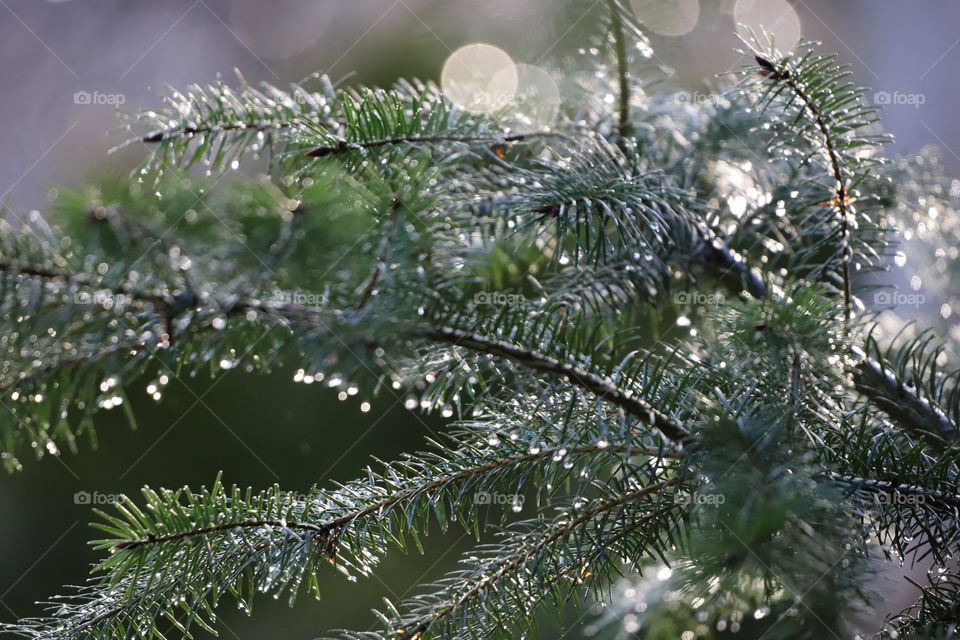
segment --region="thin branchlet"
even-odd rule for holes
[[[616,0],[608,0],[611,19],[611,30],[613,34],[617,65],[619,92],[618,101],[618,128],[621,138],[629,138],[633,133],[633,124],[631,118],[631,84],[626,37],[620,5]]]
[[[856,389],[899,425],[919,438],[924,438],[941,446],[955,444],[960,436],[960,431],[953,422],[942,410],[894,375],[892,371],[874,360],[865,357],[854,367],[853,376]]]
[[[413,135],[358,142],[349,142],[341,139],[336,145],[326,145],[313,148],[306,153],[307,157],[320,158],[341,155],[366,150],[387,147],[395,147],[403,145],[424,145],[450,143],[455,144],[483,144],[487,145],[496,144],[507,144],[526,141],[541,138],[563,138],[568,136],[560,132],[543,131],[536,132],[500,135],[469,136],[465,135]]]
[[[670,440],[679,444],[689,443],[692,436],[680,422],[668,416],[628,391],[619,388],[611,382],[578,366],[563,362],[535,350],[526,349],[504,341],[491,339],[480,335],[448,327],[441,327],[426,331],[426,335],[430,339],[513,360],[531,369],[567,378],[571,382],[620,407],[661,433]]]
[[[398,638],[410,638],[427,631],[443,619],[464,606],[470,601],[479,597],[486,590],[493,587],[501,580],[515,572],[523,565],[552,545],[567,536],[580,527],[617,508],[648,496],[654,495],[679,483],[679,478],[673,478],[626,493],[614,499],[602,502],[576,516],[558,523],[535,544],[531,544],[515,555],[506,557],[499,563],[495,570],[488,574],[486,579],[468,587],[445,604],[437,608],[428,619],[417,621]],[[663,516],[665,512],[677,507],[677,503],[670,503],[665,507],[660,507],[635,522],[634,526],[641,527],[649,520]]]
[[[585,454],[603,451],[604,447],[592,446],[554,447],[544,449],[539,452],[499,459],[430,480],[420,485],[396,492],[360,508],[334,518],[315,522],[286,522],[277,520],[247,519],[225,522],[213,526],[197,528],[166,535],[150,535],[144,538],[125,540],[115,543],[115,549],[132,550],[142,547],[177,541],[237,529],[279,527],[295,530],[300,529],[318,534],[329,535],[355,522],[382,512],[387,509],[416,497],[431,493],[446,486],[508,467],[552,458],[560,452],[564,454]],[[635,455],[663,456],[665,452],[633,446],[629,451]],[[620,451],[616,447],[607,451]]]
[[[399,196],[394,196],[387,214],[385,218],[384,231],[371,271],[366,280],[357,290],[356,300],[353,307],[355,311],[362,309],[374,294],[387,266],[387,262],[392,244],[394,240],[393,236],[398,225],[401,212],[405,205]]]
[[[852,313],[852,292],[851,273],[852,249],[850,239],[850,221],[848,181],[845,169],[836,146],[833,133],[827,125],[824,113],[808,92],[798,83],[790,69],[784,65],[779,65],[761,55],[756,55],[755,59],[766,75],[775,82],[780,82],[787,86],[802,103],[812,118],[820,134],[824,152],[828,160],[830,171],[835,184],[833,190],[835,195],[831,204],[837,209],[841,249],[841,266],[845,317],[849,320]]]
[[[960,494],[949,493],[915,485],[901,483],[894,481],[866,478],[833,472],[825,472],[823,476],[849,488],[876,493],[880,493],[890,496],[900,495],[921,497],[931,503],[936,503],[945,507],[955,509],[960,507]]]

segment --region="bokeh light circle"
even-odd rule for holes
[[[759,37],[764,44],[774,43],[780,50],[785,52],[794,48],[801,36],[801,24],[798,14],[786,0],[737,0],[734,11],[734,16],[741,34],[748,37],[751,30]]]
[[[660,35],[669,36],[679,36],[691,32],[698,22],[700,11],[699,0],[631,0],[631,4],[637,18],[644,27]]]
[[[519,63],[514,68],[518,81],[514,100],[508,105],[506,116],[511,119],[514,127],[536,129],[552,125],[559,111],[560,93],[557,82],[549,72],[537,66]],[[496,78],[494,84],[506,84],[510,78]],[[509,74],[512,70],[504,69],[497,74]]]
[[[465,45],[456,51],[446,60],[441,75],[441,86],[446,97],[464,110],[475,113],[489,113],[498,111],[512,104],[515,100],[518,87],[518,75],[517,66],[506,52],[492,45],[481,43]]]

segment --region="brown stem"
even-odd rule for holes
[[[670,440],[680,444],[689,443],[691,435],[682,424],[656,409],[643,400],[619,388],[611,382],[572,364],[565,363],[537,351],[526,349],[504,341],[494,340],[475,334],[447,327],[441,327],[426,331],[426,335],[430,339],[513,360],[531,369],[565,377],[573,383],[618,406],[660,432]]]
[[[305,154],[311,157],[324,157],[344,154],[360,150],[403,144],[431,144],[448,142],[452,143],[473,144],[486,144],[518,142],[536,138],[551,137],[566,137],[565,133],[543,131],[539,132],[494,136],[465,136],[445,135],[423,136],[405,136],[362,142],[350,143],[342,139],[338,144],[316,147]]]
[[[829,161],[831,173],[836,184],[834,191],[836,195],[834,201],[839,213],[842,259],[842,272],[845,320],[850,320],[852,308],[852,295],[850,265],[852,254],[850,246],[848,192],[844,174],[833,136],[826,123],[825,117],[810,95],[798,84],[789,70],[778,67],[765,58],[757,55],[756,60],[769,76],[776,81],[783,81],[803,103],[814,119],[816,126],[822,135],[825,151]]]
[[[301,123],[296,120],[269,122],[260,121],[223,123],[212,125],[173,127],[142,136],[141,141],[145,143],[157,143],[177,137],[192,137],[198,135],[217,132],[246,131],[260,132],[275,129],[289,129]],[[332,130],[337,127],[338,123],[331,121],[326,121],[322,125]]]
[[[394,197],[385,224],[383,236],[371,272],[366,281],[357,291],[357,299],[353,307],[355,311],[362,309],[371,298],[385,270],[394,231],[396,229],[400,210],[403,206],[402,200],[398,197]]]
[[[633,132],[630,113],[631,91],[629,75],[629,65],[623,20],[616,0],[609,0],[618,71],[619,93],[618,127],[621,138],[629,137]]]
[[[274,520],[242,520],[165,535],[151,535],[145,538],[126,540],[114,545],[118,549],[133,549],[143,546],[163,543],[213,533],[242,528],[257,528],[269,526],[308,530],[324,535],[329,535],[356,520],[379,513],[383,510],[414,497],[439,489],[449,484],[465,480],[492,472],[509,466],[551,458],[559,452],[564,451],[566,455],[593,453],[604,451],[621,451],[617,448],[604,448],[594,445],[574,447],[556,447],[542,450],[535,454],[531,453],[493,461],[441,477],[424,484],[399,491],[359,509],[329,520],[318,523],[290,522],[284,523]],[[651,455],[662,455],[658,450],[652,449],[631,447],[630,452]]]
[[[557,525],[551,533],[531,547],[511,557],[506,558],[499,568],[484,581],[478,581],[459,596],[418,624],[414,625],[412,630],[404,633],[400,638],[408,638],[425,631],[441,619],[451,614],[470,600],[477,597],[487,588],[521,566],[550,545],[567,535],[580,526],[611,510],[643,497],[656,493],[679,482],[679,477],[650,485],[603,503],[573,519]],[[633,527],[641,526],[676,507],[675,503],[665,508],[658,509],[633,523]]]
[[[832,472],[826,472],[824,476],[838,483],[852,487],[881,493],[890,494],[898,493],[906,495],[921,496],[952,507],[960,507],[960,495],[948,493],[942,491],[932,490],[917,486],[890,481],[872,479]]]

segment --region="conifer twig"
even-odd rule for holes
[[[349,142],[341,139],[337,144],[320,146],[309,150],[305,155],[318,158],[346,154],[358,151],[405,144],[429,144],[448,143],[471,144],[499,144],[527,141],[533,139],[555,137],[567,137],[565,133],[545,131],[504,135],[482,135],[478,136],[462,135],[415,135],[357,142]]]
[[[418,496],[424,495],[455,483],[515,465],[549,459],[560,453],[564,455],[621,451],[615,447],[601,447],[597,445],[544,448],[538,452],[504,458],[436,478],[419,486],[412,487],[392,494],[335,518],[316,522],[286,522],[256,519],[229,521],[212,526],[192,529],[165,535],[153,535],[143,538],[121,541],[114,546],[118,549],[127,550],[237,529],[276,527],[299,529],[325,535],[334,535],[342,528],[360,519],[380,513],[384,510]],[[644,454],[654,456],[672,457],[669,453],[642,447],[632,447],[628,450],[633,454]]]
[[[804,88],[799,85],[788,68],[779,66],[764,56],[757,54],[754,59],[772,80],[783,82],[803,104],[812,117],[821,136],[835,186],[832,190],[835,195],[831,204],[838,210],[841,246],[841,263],[845,317],[848,322],[852,312],[852,289],[850,267],[852,252],[850,244],[848,191],[847,182],[833,135],[826,123],[825,116],[817,104]]]
[[[681,423],[663,413],[629,392],[620,389],[611,382],[572,364],[564,363],[537,351],[525,349],[504,341],[490,339],[476,334],[448,327],[440,327],[425,332],[430,339],[513,360],[531,369],[565,377],[575,384],[625,409],[630,414],[659,431],[670,440],[679,444],[690,443],[691,435]]]
[[[680,479],[677,477],[649,485],[626,493],[614,499],[605,501],[575,517],[558,523],[537,543],[512,556],[505,557],[494,572],[487,575],[486,579],[469,586],[455,598],[438,608],[426,619],[420,620],[398,636],[398,640],[417,637],[444,618],[479,596],[489,587],[495,587],[498,582],[550,546],[585,524],[614,509],[647,496],[653,495],[671,486],[678,484]],[[677,507],[677,503],[672,502],[665,507],[655,510],[631,523],[631,527],[637,528]]]
[[[918,496],[941,504],[951,508],[960,508],[960,495],[929,489],[919,486],[900,483],[893,481],[866,478],[834,472],[825,472],[824,476],[838,483],[854,488],[891,495],[896,494]]]
[[[960,436],[960,430],[941,410],[897,378],[877,361],[865,357],[854,367],[854,381],[856,389],[862,393],[874,404],[898,424],[918,438],[924,437],[941,446],[955,444]]]
[[[629,138],[633,133],[633,126],[631,120],[631,87],[629,73],[629,63],[623,19],[620,13],[621,9],[616,0],[608,0],[609,4],[617,63],[619,91],[618,106],[618,128],[621,138]]]

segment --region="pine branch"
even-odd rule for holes
[[[574,546],[561,566],[555,566],[545,585],[538,580],[538,571],[554,563],[548,558],[564,552],[556,549],[556,545],[579,534],[586,537],[588,527],[603,527],[603,518],[609,515],[621,522],[624,530],[606,540],[611,547],[615,545],[611,538],[626,538],[628,530],[642,530],[649,525],[654,526],[679,505],[673,502],[648,504],[642,512],[625,512],[620,516],[612,516],[620,509],[644,498],[656,496],[680,481],[676,478],[627,491],[611,499],[594,501],[590,504],[564,512],[546,527],[523,534],[495,555],[472,559],[473,569],[455,573],[440,582],[440,592],[412,600],[404,614],[393,614],[392,619],[381,615],[387,628],[376,637],[403,640],[421,637],[428,632],[457,638],[478,635],[478,629],[487,637],[509,633],[512,623],[529,619],[529,606],[542,599],[540,595],[557,589],[562,581],[569,580],[575,585],[593,576],[601,568],[591,565],[608,554],[592,545],[580,550],[577,537],[573,541]],[[472,608],[481,602],[486,620],[477,620]],[[345,637],[356,637],[348,632]]]
[[[960,494],[956,494],[933,490],[920,486],[906,484],[890,481],[859,477],[832,472],[826,472],[823,476],[853,489],[869,491],[888,496],[895,497],[899,495],[920,497],[925,501],[936,503],[948,508],[960,508]]]
[[[158,291],[147,291],[124,284],[108,287],[101,287],[86,275],[73,273],[68,271],[39,265],[16,261],[0,259],[0,272],[8,273],[12,276],[25,276],[62,282],[66,287],[82,287],[88,289],[108,290],[110,294],[119,298],[125,298],[145,304],[151,304],[158,308],[164,308],[171,305],[172,298]]]
[[[426,145],[448,143],[473,145],[478,144],[506,144],[542,138],[564,138],[566,134],[555,132],[538,132],[492,136],[462,136],[446,135],[424,136],[402,136],[351,143],[341,139],[336,145],[320,146],[310,150],[305,154],[310,157],[321,158],[389,146],[412,145]]]
[[[825,153],[828,159],[832,175],[836,185],[834,203],[838,212],[842,259],[842,274],[844,303],[845,313],[848,318],[852,312],[852,294],[850,268],[852,254],[850,243],[847,178],[836,149],[833,134],[826,124],[823,112],[813,98],[794,78],[790,69],[785,66],[779,66],[767,58],[759,54],[754,57],[758,64],[772,81],[784,83],[801,101],[812,117],[821,135]]]
[[[212,489],[198,494],[145,490],[147,512],[127,498],[117,504],[118,516],[101,514],[106,522],[95,525],[113,537],[95,542],[95,547],[112,551],[99,568],[106,574],[74,604],[57,604],[54,618],[28,621],[11,629],[35,638],[79,637],[98,632],[106,634],[128,628],[155,631],[155,619],[169,599],[182,602],[184,618],[177,623],[186,631],[193,623],[207,628],[214,619],[211,608],[228,588],[247,604],[256,591],[290,589],[291,599],[304,579],[317,589],[312,576],[321,557],[335,562],[343,570],[368,573],[389,544],[402,547],[405,532],[415,537],[431,516],[443,527],[456,518],[470,528],[481,501],[464,499],[467,491],[493,490],[512,482],[523,487],[527,475],[538,469],[549,475],[543,484],[559,486],[574,473],[566,463],[575,459],[593,465],[598,454],[616,461],[625,449],[623,443],[577,445],[572,440],[534,452],[523,451],[524,444],[505,441],[505,451],[479,448],[473,430],[462,432],[458,451],[442,447],[438,453],[413,457],[328,493],[314,489],[304,496],[283,493],[276,489],[258,495],[224,490],[218,480]],[[662,459],[658,451],[633,447],[630,454]],[[277,559],[283,565],[278,575],[270,568]],[[155,582],[153,575],[167,576]]]
[[[767,286],[761,274],[750,266],[745,258],[729,247],[726,243],[710,230],[706,228],[698,227],[698,233],[700,240],[699,246],[693,251],[693,260],[704,266],[726,286],[736,293],[746,291],[755,298],[762,299],[768,295]]]
[[[146,190],[140,178],[67,196],[53,214],[68,225],[66,234],[41,222],[0,233],[0,392],[12,410],[0,418],[0,455],[8,465],[24,442],[51,453],[91,428],[93,411],[122,404],[123,393],[158,362],[181,375],[209,368],[295,366],[297,382],[323,381],[350,394],[392,388],[411,406],[464,416],[432,450],[389,463],[350,482],[305,493],[224,489],[145,492],[141,503],[126,499],[96,524],[106,535],[94,545],[107,554],[89,584],[52,604],[49,616],[6,628],[35,638],[143,637],[213,631],[216,606],[229,594],[247,608],[257,594],[316,592],[321,567],[367,576],[394,549],[420,548],[428,524],[459,525],[477,536],[505,524],[493,544],[481,544],[431,591],[381,613],[382,630],[341,635],[347,640],[510,638],[526,634],[538,607],[607,602],[620,571],[645,572],[661,561],[675,570],[658,588],[670,593],[670,629],[696,629],[722,619],[790,640],[838,632],[862,598],[878,553],[947,571],[960,549],[960,448],[960,371],[942,371],[944,355],[928,336],[883,351],[856,330],[854,276],[879,265],[887,248],[886,215],[919,195],[874,176],[874,114],[829,55],[753,50],[752,93],[721,86],[715,104],[679,104],[677,94],[655,92],[633,71],[634,55],[651,56],[628,2],[607,0],[602,38],[582,57],[585,95],[565,98],[551,127],[519,132],[505,114],[466,114],[431,83],[401,82],[391,89],[334,87],[323,78],[319,90],[211,86],[173,94],[167,108],[138,116],[144,130],[129,143],[152,145],[158,175],[204,163],[212,173],[267,154],[279,183],[240,181],[213,199],[194,181]],[[906,625],[950,619],[953,585],[934,583]],[[491,514],[476,498],[482,491],[514,495],[514,508]],[[521,497],[557,510],[512,523]],[[734,294],[700,303],[668,296],[721,288]],[[79,304],[74,294],[105,294],[105,304]],[[657,615],[630,607],[650,630]]]
[[[119,550],[129,550],[223,532],[235,529],[258,529],[266,527],[280,527],[330,536],[336,535],[344,528],[362,519],[374,516],[381,517],[391,508],[418,497],[435,494],[438,490],[447,489],[451,485],[511,467],[527,463],[550,460],[558,455],[576,457],[606,450],[616,454],[626,449],[611,447],[587,446],[556,447],[544,449],[538,452],[501,458],[439,477],[394,493],[360,508],[331,519],[322,520],[318,523],[247,519],[221,523],[214,526],[195,528],[165,535],[148,534],[145,538],[121,540],[112,546]],[[632,455],[660,456],[660,451],[634,447],[629,450]]]
[[[631,84],[629,74],[629,61],[627,51],[626,37],[622,15],[624,9],[617,0],[608,0],[609,7],[612,24],[611,30],[614,38],[617,63],[619,88],[618,111],[618,127],[621,138],[629,138],[633,132],[633,125],[631,121]]]
[[[832,195],[819,204],[836,212],[836,224],[839,237],[839,256],[845,317],[849,320],[853,310],[853,301],[851,264],[854,258],[853,239],[850,226],[853,214],[850,189],[864,179],[864,167],[870,162],[855,154],[863,147],[874,147],[885,140],[861,135],[861,131],[870,127],[876,120],[875,111],[862,104],[863,89],[843,81],[850,74],[846,67],[834,67],[834,56],[814,55],[811,43],[801,42],[796,53],[783,57],[774,49],[762,51],[757,41],[747,44],[757,64],[753,71],[761,76],[767,88],[761,99],[765,108],[777,101],[788,120],[783,133],[814,143],[827,160],[827,171],[832,182],[830,188]]]
[[[238,74],[240,88],[235,92],[219,78],[216,83],[205,87],[194,85],[185,93],[173,91],[164,109],[136,114],[131,118],[134,124],[149,129],[146,133],[123,144],[118,149],[136,142],[157,146],[147,164],[165,170],[178,166],[186,169],[201,160],[213,170],[225,168],[248,153],[268,152],[272,158],[297,137],[298,133],[307,122],[334,130],[341,126],[329,104],[334,91],[326,77],[320,77],[323,93],[311,92],[296,84],[288,92],[264,83],[264,92],[254,89]]]
[[[874,404],[898,424],[917,437],[933,441],[942,447],[956,442],[960,436],[960,429],[940,410],[923,397],[875,360],[866,359],[857,364],[854,375],[856,389],[862,393]]]
[[[945,571],[938,574],[930,575],[928,583],[924,585],[908,579],[909,583],[920,590],[920,597],[916,603],[887,620],[893,631],[881,637],[888,638],[907,638],[911,640],[946,640],[955,635],[957,622],[960,617],[960,576],[954,571]],[[885,632],[892,631],[886,628]]]
[[[859,355],[860,359],[852,372],[856,389],[901,427],[918,438],[924,438],[942,448],[954,445],[960,437],[957,420],[960,415],[960,389],[957,382],[960,377],[960,371],[941,371],[937,363],[944,352],[932,333],[924,332],[913,340],[899,341],[896,337],[886,350],[881,349],[875,337],[870,333],[865,342],[865,352]]]
[[[889,428],[886,424],[877,424],[865,413],[858,425],[851,425],[847,432],[832,435],[822,453],[823,465],[842,485],[848,479],[848,493],[864,521],[884,547],[884,552],[903,564],[908,560],[914,565],[930,558],[938,565],[948,563],[960,542],[959,515],[956,495],[960,495],[960,451],[953,447],[931,456],[923,439],[917,440],[904,431]]]
[[[630,393],[620,389],[613,383],[576,366],[562,362],[534,350],[525,349],[504,341],[489,339],[479,335],[447,327],[441,327],[427,331],[426,336],[433,340],[439,341],[516,361],[531,369],[564,377],[574,384],[594,393],[597,397],[610,401],[659,431],[668,439],[679,444],[689,443],[692,436],[681,424]]]

